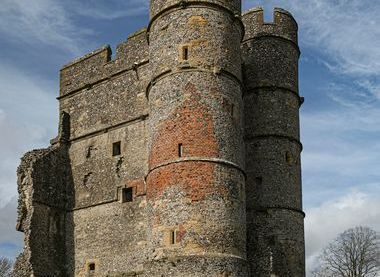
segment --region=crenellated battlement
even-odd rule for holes
[[[283,38],[291,41],[297,45],[298,40],[297,38],[298,26],[294,18],[291,13],[283,9],[279,8],[275,8],[273,12],[273,22],[264,22],[264,11],[262,7],[258,7],[249,10],[243,14],[243,21],[245,28],[245,36],[244,41],[259,37],[271,36],[275,36]]]
[[[112,61],[112,51],[109,45],[104,46],[71,62],[62,67],[60,74],[60,98],[79,90],[90,87],[94,84],[104,80],[127,70],[135,69],[140,65],[148,62],[148,44],[146,40],[146,28],[130,35],[126,41],[118,45],[116,49],[116,57]]]

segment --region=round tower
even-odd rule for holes
[[[152,0],[150,8],[151,16],[148,33],[152,79],[147,89],[147,96],[149,100],[150,142],[149,171],[147,178],[148,239],[149,247],[148,262],[144,268],[146,276],[247,276],[246,254],[244,154],[242,132],[242,109],[241,42],[243,35],[243,26],[240,18],[241,0],[226,1],[216,0],[197,1],[187,0]]]
[[[303,99],[299,97],[298,88],[298,61],[300,53],[297,42],[297,24],[291,14],[277,7],[274,11],[274,22],[264,24],[262,8],[255,8],[243,15],[243,20],[245,27],[245,36],[242,46],[244,65],[244,104],[246,157],[247,183],[247,252],[252,276],[305,276],[304,253],[304,213],[302,209],[301,176],[300,154],[302,150],[299,133],[299,110]]]

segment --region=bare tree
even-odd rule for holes
[[[313,272],[313,276],[318,277],[373,277],[380,276],[380,255],[379,236],[375,231],[367,227],[358,226],[347,230],[342,233],[324,249],[319,259],[320,265],[318,269]]]
[[[0,257],[0,277],[6,277],[10,276],[12,269],[12,264],[13,264],[11,260],[7,258],[3,257]]]

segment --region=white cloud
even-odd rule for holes
[[[35,0],[31,1],[25,0],[3,0],[0,6],[0,34],[5,37],[26,43],[31,46],[38,44],[54,46],[75,54],[82,53],[81,49],[82,37],[91,31],[81,28],[77,28],[71,18],[61,1],[51,0]]]
[[[327,91],[326,94],[329,98],[338,104],[348,109],[355,109],[353,110],[362,109],[364,110],[372,107],[376,102],[380,95],[376,93],[374,85],[369,80],[365,79],[358,79],[355,81],[350,83],[350,85],[342,83],[338,84],[332,82],[326,86],[325,90]]]
[[[81,1],[73,1],[70,5],[73,11],[74,12],[87,17],[91,17],[96,19],[107,20],[111,20],[120,18],[125,17],[136,16],[148,14],[149,0],[126,0],[128,1],[110,0],[106,2],[90,0],[85,2]]]
[[[22,154],[34,148],[47,147],[49,140],[56,134],[57,114],[57,102],[53,93],[48,93],[55,88],[18,70],[8,65],[2,64],[0,67],[0,140],[0,151],[1,155],[0,166],[0,208],[9,202],[11,198],[16,195],[16,169]]]
[[[380,132],[380,110],[376,108],[359,107],[357,106],[350,109],[337,109],[325,111],[316,109],[311,112],[303,112],[301,118],[302,122],[302,126],[306,134],[311,133],[310,135],[314,135],[321,133],[320,135],[328,137],[334,134],[341,134],[344,132]]]
[[[17,205],[17,201],[14,197],[8,204],[0,208],[0,256],[5,256],[14,259],[16,255],[20,252],[22,248],[23,234],[19,232],[17,232],[15,228],[16,225],[17,215],[16,209]]]
[[[13,259],[21,249],[23,235],[15,230],[15,227],[17,215],[16,211],[17,203],[17,190],[16,169],[20,161],[19,159],[25,152],[35,148],[47,147],[50,138],[56,134],[57,115],[57,103],[54,93],[49,93],[54,91],[55,87],[33,76],[26,74],[10,65],[4,64],[0,64],[0,71],[0,151],[1,155],[0,164],[0,256],[4,255]]]
[[[346,110],[326,111],[307,113],[303,113],[301,117],[302,140],[305,147],[303,154],[303,168],[306,173],[321,176],[328,173],[338,176],[365,178],[371,175],[380,177],[380,173],[378,169],[380,165],[380,142],[377,140],[380,133],[380,113],[379,109],[371,108],[352,108]]]
[[[92,47],[88,37],[96,34],[96,28],[85,28],[77,23],[83,17],[88,17],[100,20],[111,20],[126,17],[148,14],[148,8],[149,2],[145,0],[131,0],[121,1],[117,0],[103,1],[76,1],[72,0],[68,1],[52,0],[2,0],[0,7],[0,35],[17,43],[21,41],[31,47],[35,47],[38,45],[52,47],[63,50],[77,56],[82,54]]]
[[[366,79],[367,80],[361,80],[357,81],[357,85],[364,89],[372,95],[378,99],[380,99],[380,84],[370,80]]]
[[[359,190],[354,190],[341,197],[324,202],[322,205],[306,210],[305,228],[307,268],[309,272],[316,264],[316,259],[322,249],[340,233],[349,228],[360,225],[369,227],[378,231],[380,230],[380,203],[378,200],[380,196],[379,190],[375,195],[370,195]]]
[[[380,3],[376,1],[366,0],[340,0],[336,1],[322,0],[298,1],[289,1],[291,9],[302,23],[300,27],[304,35],[303,38],[305,43],[319,47],[321,51],[325,51],[337,64],[342,72],[349,74],[376,74],[380,72],[380,49],[376,46],[380,44],[380,31],[378,27],[379,19],[378,14],[380,10]]]

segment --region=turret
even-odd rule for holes
[[[168,1],[151,0],[151,19],[148,29],[150,60],[153,77],[146,91],[149,103],[150,140],[149,171],[146,182],[147,186],[149,261],[145,267],[147,276],[248,276],[246,260],[245,193],[244,151],[242,132],[242,88],[240,43],[243,37],[243,26],[240,18],[241,0],[222,1],[210,0],[205,1],[177,0]]]
[[[302,208],[300,155],[302,148],[299,138],[299,108],[302,102],[298,92],[298,61],[300,53],[297,43],[297,24],[291,14],[281,9],[274,9],[274,23],[264,23],[262,8],[257,8],[249,11],[242,16],[245,27],[245,35],[242,46],[244,65],[244,103],[245,131],[244,138],[246,146],[247,194],[247,252],[251,271],[250,276],[298,276],[305,276],[304,265],[304,229],[303,225],[304,215]]]

